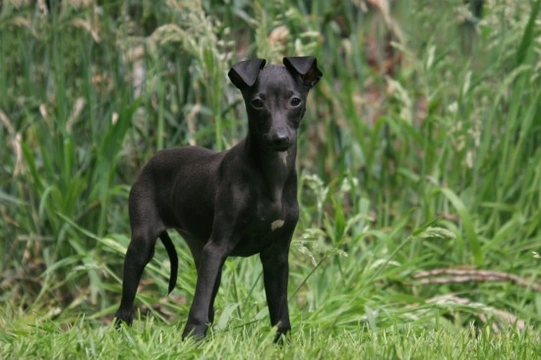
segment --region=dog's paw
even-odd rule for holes
[[[290,336],[289,336],[291,328],[289,327],[282,328],[278,327],[274,341],[274,343],[281,346],[288,343],[289,341]]]
[[[120,329],[122,323],[126,324],[127,326],[131,326],[133,321],[133,314],[132,316],[131,311],[127,313],[120,310],[115,314],[115,318],[114,325],[116,329]]]
[[[184,340],[188,338],[192,339],[198,342],[202,341],[205,337],[208,327],[207,325],[193,325],[187,324],[185,328],[182,337],[183,341]]]

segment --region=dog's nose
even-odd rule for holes
[[[272,141],[274,146],[281,147],[289,144],[290,140],[290,138],[286,130],[284,129],[279,129],[272,137]]]

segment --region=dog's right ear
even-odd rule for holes
[[[259,74],[260,70],[265,66],[266,61],[262,59],[252,59],[240,62],[232,66],[232,67],[228,73],[228,76],[232,82],[238,89],[242,89],[252,87],[255,83]]]
[[[283,62],[285,66],[293,75],[297,75],[303,83],[305,85],[309,88],[315,86],[322,76],[321,71],[317,67],[317,62],[316,58],[307,56],[300,57],[284,57]]]

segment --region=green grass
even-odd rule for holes
[[[361,326],[355,331],[337,329],[333,331],[313,320],[304,321],[283,346],[273,344],[274,332],[270,328],[256,324],[249,325],[233,324],[221,331],[211,332],[203,342],[181,341],[181,327],[164,325],[154,321],[138,322],[133,328],[117,331],[112,327],[95,325],[84,319],[79,319],[68,326],[61,326],[57,321],[26,319],[27,325],[14,328],[7,328],[2,337],[3,346],[0,350],[0,355],[4,359],[67,358],[120,359],[172,359],[176,358],[227,359],[274,359],[278,358],[295,359],[326,359],[330,358],[353,359],[366,358],[389,359],[488,359],[495,358],[536,359],[541,353],[539,332],[529,328],[521,333],[511,328],[496,332],[489,327],[482,330],[473,327],[459,328],[442,324],[429,328],[397,323],[382,328]]]
[[[67,0],[46,16],[31,2],[4,1],[0,7],[0,237],[0,358],[100,357],[204,357],[251,358],[258,356],[293,358],[365,357],[372,358],[538,358],[541,317],[541,153],[540,2],[486,1],[483,19],[469,27],[461,22],[469,16],[462,1],[395,1],[391,21],[401,29],[394,34],[393,53],[403,56],[391,75],[378,67],[391,55],[384,42],[387,33],[379,10],[365,11],[353,1],[214,1],[156,1],[128,7],[121,1],[97,2],[96,9]],[[293,329],[291,343],[281,348],[272,345],[258,258],[227,260],[217,301],[217,320],[210,339],[199,345],[179,340],[193,294],[196,273],[186,245],[175,235],[181,265],[176,289],[166,298],[169,263],[161,245],[146,270],[136,304],[142,318],[133,328],[117,333],[108,328],[119,301],[122,261],[129,239],[127,200],[130,185],[145,162],[159,149],[196,143],[217,150],[226,149],[244,136],[246,127],[241,95],[227,80],[226,72],[234,62],[258,55],[278,64],[283,55],[315,55],[325,76],[311,94],[299,141],[299,199],[302,215],[291,247],[290,302]]]

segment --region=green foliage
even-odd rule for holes
[[[274,333],[272,329],[256,326],[241,329],[229,327],[222,331],[211,333],[204,342],[196,344],[192,341],[181,341],[181,329],[173,326],[165,326],[157,321],[138,322],[133,328],[116,331],[111,327],[89,326],[83,317],[77,320],[67,327],[61,327],[57,322],[26,318],[25,322],[30,325],[7,329],[9,333],[0,337],[0,356],[4,359],[62,358],[123,359],[167,359],[171,358],[194,359],[278,359],[325,359],[329,358],[352,359],[364,358],[375,359],[453,359],[484,359],[501,358],[534,359],[539,357],[540,334],[532,329],[522,332],[511,329],[498,333],[489,327],[480,331],[472,327],[457,329],[442,326],[436,330],[427,330],[417,326],[401,324],[397,322],[377,331],[361,325],[355,332],[339,330],[331,331],[316,322],[307,322],[293,334],[290,340],[282,346],[273,345]]]
[[[118,343],[136,345],[136,352],[125,345],[119,354],[172,357],[189,348],[193,356],[216,357],[222,347],[227,354],[254,354],[252,348],[280,357],[335,357],[353,353],[373,357],[512,357],[533,358],[538,333],[505,330],[509,324],[526,329],[541,322],[540,268],[541,236],[541,81],[539,10],[541,2],[485,1],[485,12],[469,33],[461,30],[471,16],[463,2],[396,1],[386,25],[383,10],[367,9],[365,1],[215,1],[95,2],[67,1],[53,2],[53,12],[46,14],[34,2],[4,1],[0,7],[0,233],[0,301],[17,309],[0,316],[2,358],[71,356],[52,342],[79,344],[72,355],[103,357]],[[194,262],[179,236],[175,236],[181,267],[176,290],[166,299],[169,264],[161,245],[145,272],[137,306],[148,322],[117,334],[98,326],[110,320],[119,300],[121,264],[129,239],[127,195],[137,172],[158,149],[193,144],[223,150],[243,137],[246,129],[242,99],[225,77],[231,63],[256,55],[278,64],[285,55],[315,55],[325,76],[311,94],[299,141],[301,218],[291,250],[290,302],[297,347],[271,348],[259,259],[230,259],[225,266],[213,339],[200,349],[179,341],[180,327],[169,332],[160,321],[184,323],[195,284]],[[516,275],[521,281],[467,277],[417,277],[421,272],[437,269],[487,270]],[[415,352],[423,347],[435,351],[434,343],[446,344],[436,356]],[[500,337],[516,344],[491,349]],[[384,45],[391,27],[393,46]],[[18,332],[31,337],[27,342],[17,339]],[[404,336],[413,338],[420,346],[403,341]]]

